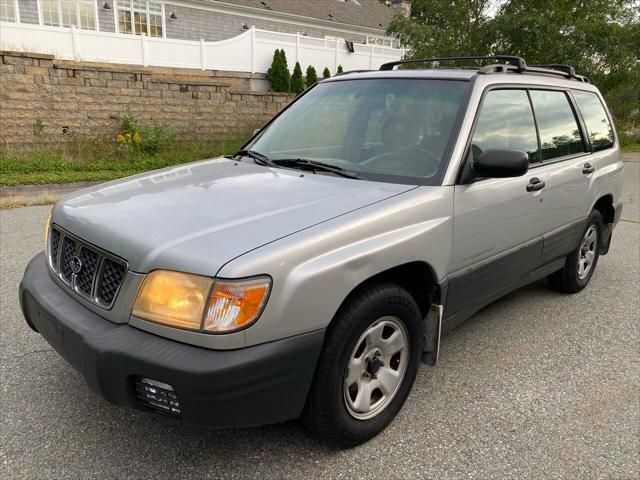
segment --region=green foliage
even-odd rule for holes
[[[117,140],[123,150],[137,150],[144,153],[151,154],[157,153],[169,147],[175,141],[175,133],[171,131],[161,124],[156,122],[148,126],[141,126],[136,118],[132,114],[128,113],[121,118],[121,133],[117,135]]]
[[[306,71],[306,76],[305,81],[307,89],[308,88],[315,84],[318,80],[317,73],[314,67],[309,65]]]
[[[296,62],[291,80],[291,91],[294,93],[299,94],[303,92],[305,88],[305,85],[303,79],[301,66],[300,66],[299,62]]]
[[[342,65],[338,65],[336,73],[338,74],[343,73],[343,69]]]
[[[34,121],[32,128],[33,128],[33,135],[38,139],[42,137],[44,130],[45,126],[43,122],[40,118],[39,118]]]
[[[331,78],[331,74],[329,68],[327,67],[325,67],[322,74],[322,78],[325,79]]]
[[[288,67],[286,56],[284,49],[276,49],[273,57],[272,64],[267,73],[267,77],[271,82],[271,90],[277,92],[291,92],[291,76]]]
[[[632,128],[640,109],[640,12],[636,0],[505,0],[493,18],[489,14],[499,2],[495,0],[414,0],[411,5],[411,17],[396,16],[390,25],[388,33],[397,37],[409,51],[407,58],[422,58],[435,56],[509,54],[523,56],[529,64],[562,63],[574,65],[578,73],[588,76],[603,92],[620,128]]]

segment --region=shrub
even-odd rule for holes
[[[323,71],[323,75],[322,73],[323,79],[326,79],[331,78],[331,74],[329,69],[326,66],[324,70]]]
[[[117,137],[118,142],[125,151],[139,151],[148,154],[154,154],[166,149],[172,144],[175,139],[175,133],[171,131],[161,124],[156,122],[148,126],[140,126],[138,121],[132,114],[128,113],[121,118],[121,132]]]
[[[307,88],[308,88],[317,83],[318,79],[316,71],[314,67],[313,66],[309,66],[306,71],[306,77],[305,81]]]
[[[342,65],[338,65],[336,73],[338,74],[343,73],[343,69]]]
[[[297,94],[304,92],[305,87],[302,75],[302,71],[299,62],[296,62],[291,80],[291,91]]]
[[[288,67],[284,49],[280,50],[276,49],[273,57],[272,64],[267,73],[267,77],[271,82],[271,90],[277,92],[289,92],[291,89],[291,76]]]

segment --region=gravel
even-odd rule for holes
[[[344,451],[331,450],[311,440],[297,422],[244,430],[212,430],[182,425],[178,421],[111,405],[88,389],[81,376],[59,357],[39,335],[29,330],[20,313],[17,295],[18,284],[28,260],[42,248],[43,226],[50,207],[32,207],[0,211],[0,306],[2,326],[0,330],[0,379],[1,391],[0,474],[5,479],[74,478],[346,478],[521,479],[525,478],[592,479],[628,479],[640,477],[640,343],[639,339],[640,285],[640,220],[638,213],[640,163],[628,162],[626,176],[625,213],[615,233],[610,254],[602,258],[589,288],[571,297],[551,292],[542,281],[516,291],[485,309],[443,339],[438,367],[421,367],[413,392],[397,419],[384,433],[364,446]]]

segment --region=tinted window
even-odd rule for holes
[[[584,119],[591,144],[596,151],[608,148],[613,146],[614,138],[613,130],[603,106],[598,96],[594,93],[586,92],[574,91],[574,96]]]
[[[585,150],[579,127],[568,99],[566,93],[558,91],[549,91],[531,90],[530,94],[538,125],[540,137],[542,161],[586,151]]]
[[[502,149],[523,151],[528,153],[530,162],[539,161],[537,139],[532,109],[526,91],[522,90],[492,90],[485,97],[472,142],[472,151],[475,158],[488,149]]]

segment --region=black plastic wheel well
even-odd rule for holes
[[[598,199],[594,206],[594,210],[598,210],[601,214],[605,225],[609,223],[613,223],[615,214],[613,204],[613,199],[612,195],[608,194]]]

